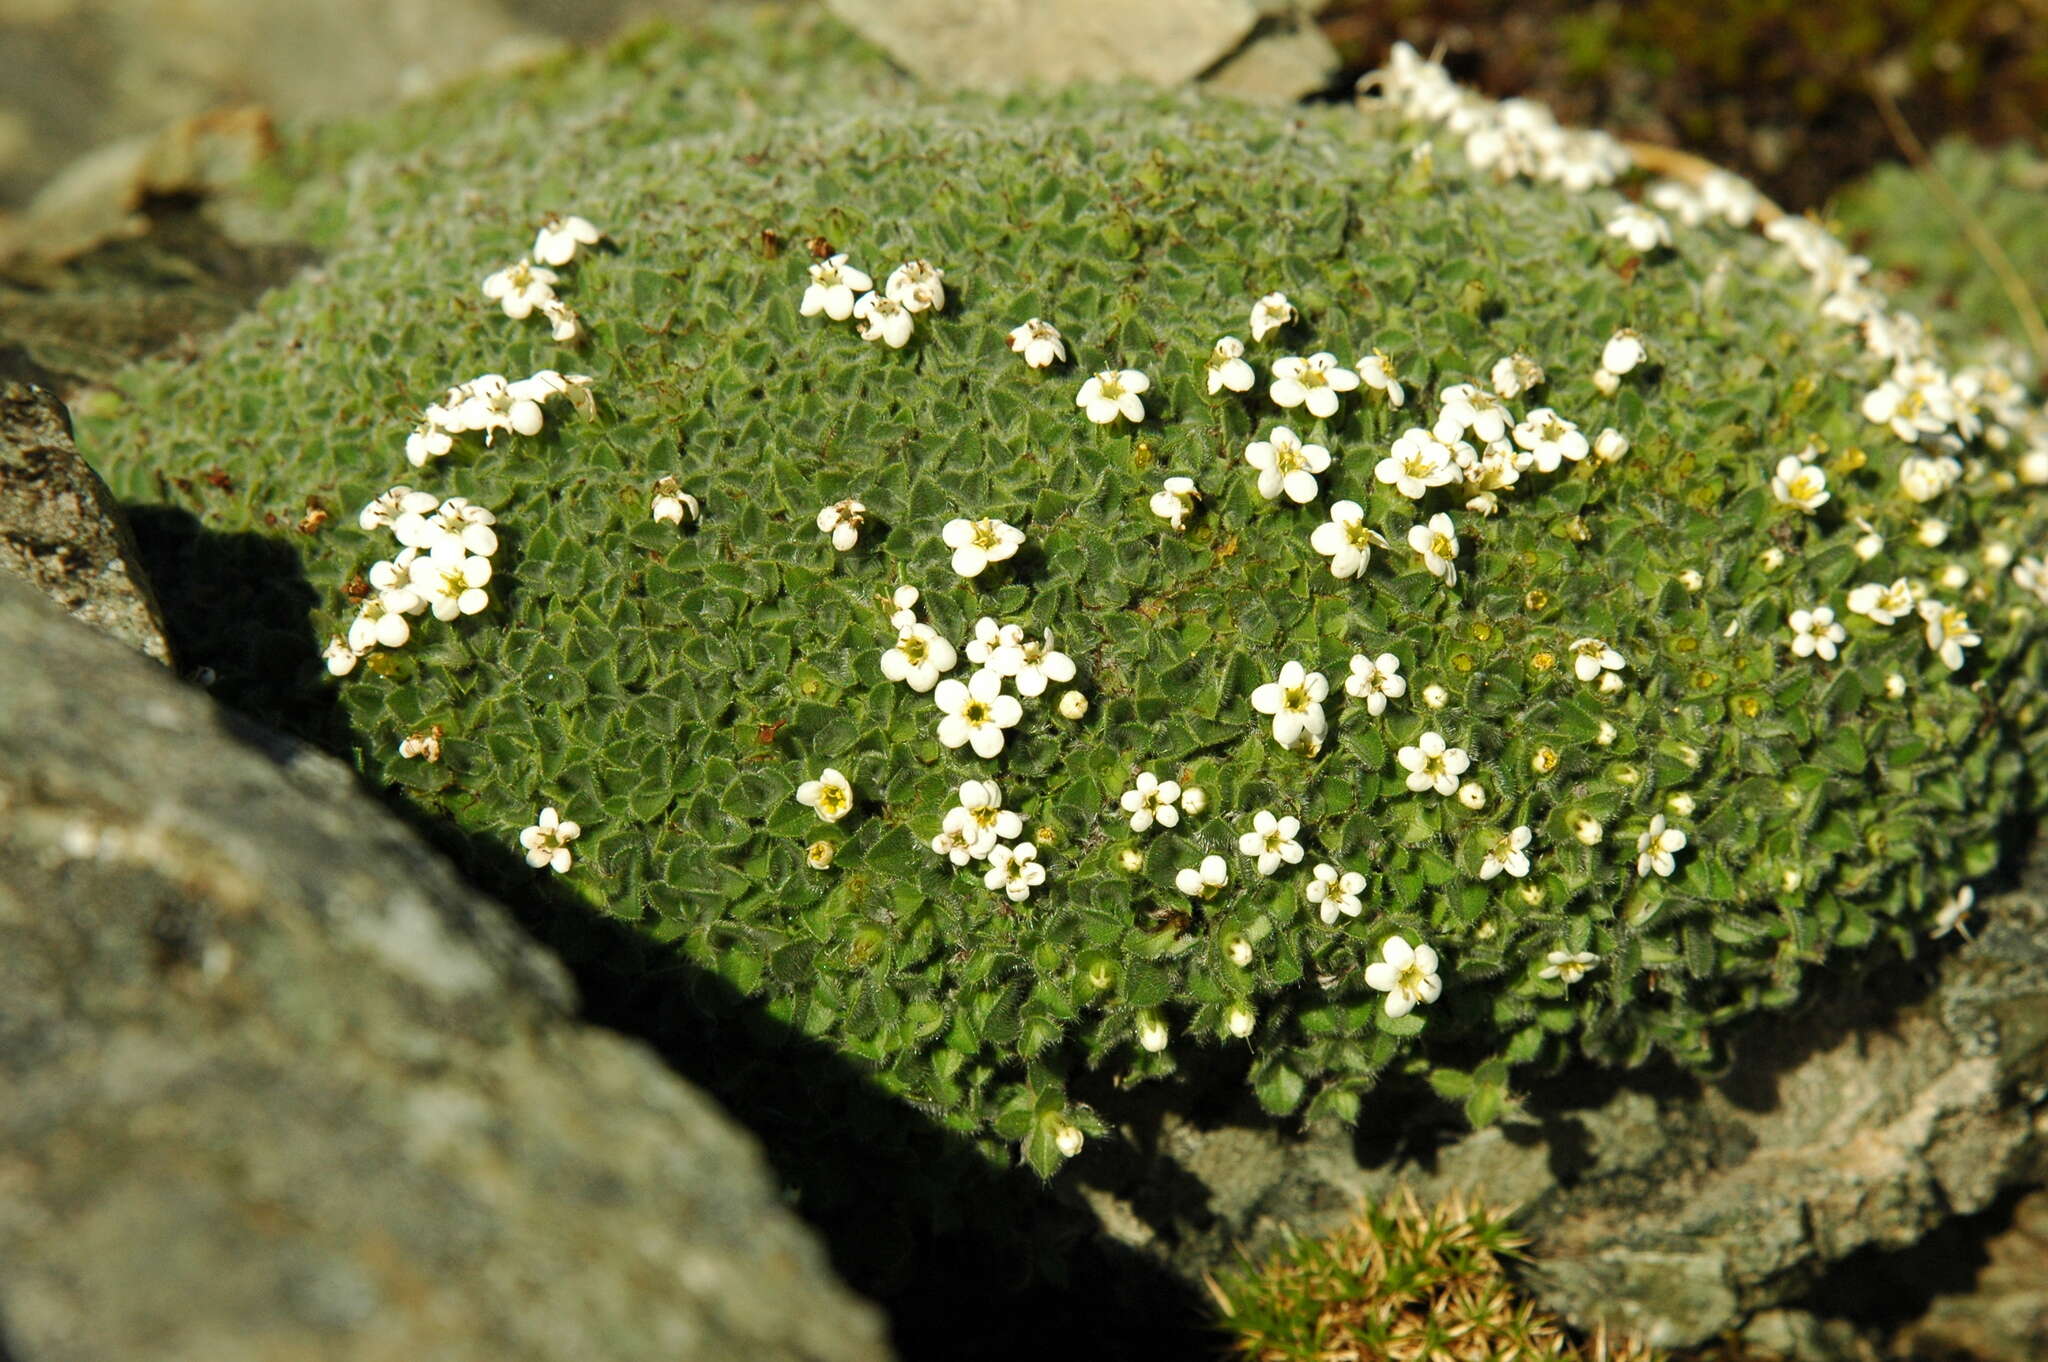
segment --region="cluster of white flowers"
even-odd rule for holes
[[[810,281],[799,304],[800,316],[823,315],[834,321],[855,320],[862,339],[900,349],[911,341],[918,313],[943,311],[947,302],[942,271],[921,259],[906,261],[890,274],[882,291],[875,291],[872,276],[849,264],[845,253],[827,255],[809,267]]]
[[[495,514],[460,497],[444,499],[399,484],[371,501],[359,512],[358,525],[366,532],[387,528],[400,545],[396,555],[373,564],[365,574],[368,590],[345,637],[332,637],[323,655],[330,674],[347,676],[372,649],[404,647],[412,637],[411,619],[430,612],[443,622],[478,613],[488,606],[493,554],[498,550]]]
[[[994,780],[968,780],[958,788],[958,803],[944,815],[939,833],[930,840],[931,850],[960,868],[972,861],[984,861],[983,884],[990,891],[1000,891],[1013,902],[1025,902],[1033,889],[1045,883],[1046,869],[1037,858],[1037,844],[1023,839],[1024,823],[1020,813],[1004,807],[1002,792]]]
[[[554,287],[561,279],[554,267],[570,265],[579,246],[596,245],[605,234],[581,216],[548,215],[537,234],[531,255],[484,278],[481,288],[485,298],[498,302],[506,316],[521,321],[538,312],[549,321],[555,341],[572,344],[583,333],[578,315],[559,298]]]
[[[546,402],[563,396],[587,418],[594,414],[594,401],[589,391],[594,381],[590,376],[542,370],[524,379],[508,380],[501,374],[490,373],[449,388],[440,401],[427,406],[418,425],[405,441],[406,461],[418,468],[451,452],[456,435],[482,430],[487,447],[502,430],[532,437],[543,428]]]

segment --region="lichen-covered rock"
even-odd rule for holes
[[[118,1356],[241,1362],[287,1358],[764,1359],[877,1362],[889,1355],[876,1313],[833,1280],[817,1244],[779,1201],[751,1139],[641,1047],[574,1021],[563,970],[360,790],[338,762],[231,717],[145,660],[67,619],[0,574],[0,1088],[0,1352],[17,1362],[93,1362]]]
[[[495,512],[490,582],[474,564],[400,647],[335,645],[350,749],[367,777],[509,859],[544,806],[582,828],[556,890],[645,933],[650,972],[700,967],[871,1067],[887,1089],[1047,1171],[1099,1129],[1077,1087],[1139,1081],[1249,1046],[1251,1083],[1270,1110],[1348,1120],[1389,1065],[1424,1073],[1482,1122],[1500,1110],[1514,1066],[1714,1058],[1726,1022],[1798,1001],[1808,972],[1916,951],[1946,896],[1996,864],[2001,827],[2039,806],[2047,729],[2042,601],[2009,574],[2042,539],[2045,508],[2014,476],[2028,431],[1993,447],[1978,412],[1951,465],[1859,411],[1888,369],[1819,306],[1807,269],[1717,217],[1641,249],[1605,231],[1623,196],[1524,180],[1528,110],[1463,151],[1389,115],[1088,91],[1048,98],[861,101],[879,63],[815,23],[659,39],[360,134],[373,151],[306,192],[336,251],[190,367],[139,369],[92,439],[126,495],[188,510],[206,532],[285,546],[325,602],[310,622],[277,580],[197,565],[182,589],[240,607],[190,621],[192,658],[218,670],[222,695],[312,732],[335,683],[306,661],[390,583],[391,533],[355,516],[396,482]],[[1066,653],[1078,677],[996,700],[890,681],[893,593],[908,585],[968,677],[978,620]],[[802,310],[813,243],[884,279],[911,257],[943,269],[946,306],[915,314],[902,349]],[[589,374],[593,417],[553,402],[539,433],[406,444],[422,409],[476,375]],[[531,248],[540,215],[571,210],[608,231],[555,284],[588,336],[570,350],[478,289]],[[1036,857],[959,865],[930,849],[966,781],[994,778]],[[1329,679],[1320,751],[1283,750],[1260,704],[1290,661]],[[1324,352],[1384,383],[1379,351],[1406,382],[1285,407],[1268,393],[1279,360]],[[1409,428],[1470,432],[1473,467],[1450,480],[1379,473]],[[1283,425],[1333,452],[1329,469],[1271,500],[1246,465]],[[1207,792],[1205,810],[1134,833],[1119,798],[1143,771]],[[945,527],[988,516],[1023,530],[1016,557],[964,578]],[[1076,404],[1089,373],[1143,371],[1142,422],[1093,425]],[[1968,614],[1939,621],[1851,613],[1852,590],[1891,582]],[[1517,352],[1549,377],[1506,401],[1519,438],[1444,393],[1459,382],[1518,389]],[[1259,811],[1301,819],[1299,865],[1235,858]],[[1027,368],[1007,336],[1034,315],[1063,332],[1069,363]],[[1206,369],[1220,335],[1246,338],[1252,388],[1211,392]],[[1398,662],[1400,695],[1345,694],[1353,658]],[[866,522],[848,552],[820,532],[819,511],[857,499]],[[1148,508],[1170,475],[1200,491],[1183,531]],[[1299,317],[1262,340],[1248,328],[1253,301],[1281,290]],[[1020,702],[1021,721],[978,758],[965,727]],[[650,514],[667,475],[702,513],[686,530]],[[1414,789],[1435,734],[1471,764]],[[1781,475],[1803,450],[1826,479],[1826,502]],[[1891,397],[1890,421],[1916,433],[1926,394]],[[851,813],[817,801],[828,768],[850,780]],[[512,391],[484,385],[504,424],[533,425]],[[445,734],[438,763],[400,753],[408,736]],[[1090,702],[1078,721],[1056,705],[1069,683]],[[297,632],[296,666],[280,667],[275,632]],[[1324,861],[1337,897],[1304,894]],[[310,499],[334,514],[298,535]],[[233,490],[188,477],[218,463]]]

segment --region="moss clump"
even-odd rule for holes
[[[1600,231],[1618,197],[1497,182],[1413,157],[1413,131],[1345,109],[1274,113],[1192,98],[1097,92],[1006,100],[831,102],[874,68],[824,29],[775,50],[790,117],[719,88],[737,41],[657,37],[514,88],[443,106],[432,137],[357,135],[373,149],[308,198],[336,250],[193,364],[138,369],[83,437],[126,497],[196,518],[206,535],[160,584],[222,695],[352,751],[366,778],[469,845],[470,862],[517,899],[569,894],[591,931],[551,933],[572,955],[636,930],[649,998],[685,969],[711,971],[797,1032],[826,1039],[926,1113],[1048,1171],[1093,1123],[1075,1085],[1154,1078],[1229,1047],[1270,1111],[1347,1119],[1390,1067],[1426,1077],[1484,1121],[1500,1108],[1511,1065],[1711,1058],[1723,1022],[1795,1002],[1808,975],[1877,947],[1912,953],[1941,897],[1996,862],[2000,825],[2037,807],[2044,742],[2040,605],[1975,557],[1985,544],[2039,544],[2042,515],[1989,452],[1932,508],[1898,493],[1903,445],[1856,414],[1881,369],[1814,309],[1806,279],[1760,239],[1710,226],[1639,259]],[[344,587],[391,546],[355,529],[355,509],[400,481],[492,508],[501,540],[491,609],[369,659],[336,689],[313,655],[350,617]],[[1540,399],[1592,433],[1615,426],[1631,452],[1528,475],[1483,519],[1447,487],[1411,503],[1372,476],[1400,432],[1435,417],[1434,392],[1520,350],[1550,373]],[[1095,703],[1079,725],[1034,702],[995,762],[940,746],[933,700],[882,678],[892,589],[906,583],[956,643],[984,616],[1056,633]],[[1270,289],[1289,293],[1303,319],[1250,356],[1385,350],[1409,383],[1403,411],[1361,391],[1321,423],[1204,385],[1210,349]],[[408,471],[400,452],[417,410],[459,379],[549,368],[594,374],[599,412]],[[1853,619],[1839,660],[1794,657],[1786,617],[1868,580],[1936,579],[1958,562],[1982,645],[1951,674],[1907,624]],[[898,352],[797,311],[814,235],[880,275],[911,255],[940,263],[953,301]],[[592,333],[573,354],[483,300],[477,280],[519,256],[546,210],[581,212],[620,244],[579,260],[564,292]],[[1381,716],[1334,693],[1330,739],[1314,758],[1276,748],[1249,695],[1295,658],[1341,682],[1352,654],[1395,653],[1411,689]],[[1049,883],[1013,904],[926,848],[963,779],[994,777],[1036,841]],[[1226,890],[1197,904],[1174,889],[1175,872],[1231,845],[1262,807],[1303,819],[1309,863],[1270,880],[1236,860]],[[1316,506],[1259,498],[1243,451],[1288,417],[1337,456]],[[1408,792],[1394,755],[1430,729],[1470,751],[1485,806]],[[1443,998],[1391,1019],[1366,970],[1395,934],[1441,953]],[[1393,542],[1358,581],[1335,580],[1308,537],[1342,496]],[[942,525],[992,515],[1027,531],[1027,552],[971,583],[951,574]],[[1204,787],[1207,812],[1136,839],[1115,805],[1140,770]],[[1090,426],[1073,403],[1086,372],[1126,366],[1152,375],[1142,427]],[[520,878],[516,836],[544,803],[584,826],[570,875]],[[1809,517],[1775,502],[1772,467],[1813,440],[1823,447],[1833,500]],[[1325,926],[1301,892],[1317,860],[1362,873],[1364,913]],[[1405,531],[1445,510],[1464,541],[1455,588],[1424,571]],[[1607,337],[1624,325],[1649,338],[1655,361],[1604,397],[1591,382]],[[1004,335],[1032,315],[1062,328],[1075,363],[1028,371]],[[828,766],[851,777],[860,806],[830,829],[791,796]],[[1636,873],[1636,837],[1661,814],[1691,838],[1670,879]],[[1146,511],[1165,475],[1194,476],[1207,500],[1185,534]],[[1628,658],[1617,693],[1575,679],[1571,645],[1592,635]],[[650,519],[650,486],[672,472],[705,506],[692,533]],[[852,496],[873,520],[857,551],[835,554],[813,517]],[[1533,828],[1529,877],[1478,875],[1503,829]],[[1541,977],[1553,950],[1599,958],[1581,983]],[[438,725],[442,760],[402,759],[400,740]],[[1914,537],[1930,512],[1949,527],[1939,549]],[[836,845],[827,871],[806,860],[821,832]],[[1158,1020],[1174,1039],[1157,1054],[1137,1041]],[[1859,561],[1864,522],[1885,546]]]

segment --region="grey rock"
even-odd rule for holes
[[[877,1362],[890,1354],[877,1313],[834,1282],[813,1236],[783,1207],[752,1140],[639,1045],[577,1022],[565,971],[367,795],[340,763],[242,723],[131,651],[81,627],[15,580],[0,576],[0,1092],[0,1354],[19,1362],[401,1358]]]
[[[32,385],[9,383],[0,393],[0,571],[22,578],[84,622],[168,665],[171,654],[162,614],[139,562],[132,536],[109,490],[76,450],[68,413],[52,392]]]
[[[1921,1357],[1964,1356],[1984,1362],[2037,1362],[2048,1355],[2048,1188],[2024,1194],[2013,1207],[2010,1224],[1983,1244],[1985,1259],[1970,1289],[1938,1296],[1924,1316],[1903,1330],[1893,1349],[1897,1355]]]
[[[1166,1110],[1141,1111],[1126,1129],[1136,1153],[1120,1168],[1105,1159],[1083,1195],[1106,1232],[1194,1279],[1277,1244],[1288,1231],[1315,1236],[1339,1227],[1361,1199],[1379,1200],[1405,1185],[1426,1201],[1458,1192],[1524,1208],[1521,1222],[1535,1236],[1529,1280],[1543,1303],[1584,1327],[1605,1326],[1662,1346],[1694,1345],[1795,1299],[1858,1249],[1895,1250],[2048,1174],[2048,848],[2042,851],[2016,891],[1980,903],[1978,935],[1913,967],[1933,979],[1923,997],[1893,1008],[1883,994],[1914,973],[1904,966],[1862,983],[1861,992],[1748,1032],[1725,1076],[1713,1083],[1673,1072],[1612,1079],[1589,1073],[1550,1084],[1498,1126],[1461,1135],[1389,1114],[1360,1133],[1321,1131],[1293,1137],[1266,1124],[1200,1124]],[[2004,1290],[2006,1336],[2048,1336],[2038,1281]],[[1788,1317],[1766,1322],[1781,1333],[1802,1323]],[[2043,1261],[2016,1240],[2016,1260]]]
[[[826,0],[831,11],[918,78],[935,86],[1004,92],[1032,83],[1054,84],[1135,79],[1169,87],[1192,79],[1234,50],[1252,30],[1260,15],[1251,0],[1124,0],[1114,5],[1092,0]]]
[[[1341,56],[1322,30],[1303,16],[1262,25],[1252,38],[1203,77],[1204,88],[1233,97],[1268,103],[1291,104],[1323,88],[1342,65]]]

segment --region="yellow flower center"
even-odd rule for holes
[[[905,634],[899,641],[898,649],[908,662],[914,666],[922,665],[928,658],[929,646],[921,636],[914,634]]]
[[[833,815],[842,813],[851,805],[845,787],[835,784],[824,784],[819,791],[817,807],[822,814]]]
[[[978,700],[970,700],[962,712],[962,717],[969,725],[980,725],[988,722],[990,715],[989,707],[985,703]]]
[[[1423,989],[1426,977],[1418,962],[1412,961],[1399,972],[1397,983],[1398,990],[1409,995],[1419,997]]]
[[[1000,537],[996,531],[992,521],[985,519],[973,523],[973,546],[986,550],[996,547],[1000,542]]]

